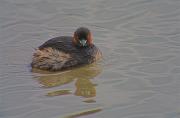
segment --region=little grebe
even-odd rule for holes
[[[102,53],[100,51],[93,43],[92,35],[89,29],[88,29],[84,27],[80,27],[74,32],[74,36],[73,37],[69,36],[62,36],[51,39],[47,41],[36,49],[36,51],[33,55],[32,63],[31,64],[33,68],[36,68],[44,70],[55,71],[66,69],[68,68],[92,63],[98,60],[102,57]]]

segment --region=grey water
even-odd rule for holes
[[[180,0],[0,0],[0,118],[180,118]],[[103,59],[100,63],[62,72],[51,73],[31,69],[30,65],[34,49],[47,40],[51,38],[63,35],[72,35],[76,28],[81,26],[87,27],[92,31],[94,42],[101,50],[103,54]]]

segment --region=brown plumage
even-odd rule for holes
[[[98,60],[102,57],[102,54],[98,48],[93,44],[91,32],[87,28],[81,27],[76,30],[73,37],[67,36],[63,36],[54,38],[49,40],[43,44],[37,49],[33,55],[32,63],[31,64],[33,68],[36,68],[44,70],[54,71],[66,69],[70,67],[78,66],[80,65],[89,64],[94,62]]]

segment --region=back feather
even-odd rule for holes
[[[31,62],[32,66],[33,67],[45,70],[50,70],[54,71],[62,69],[65,63],[69,61],[67,60],[71,60],[71,56],[70,55],[65,53],[61,51],[59,51],[50,47],[42,49],[36,49],[36,51],[33,55],[32,64]]]

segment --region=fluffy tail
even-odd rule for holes
[[[63,52],[61,52],[55,49],[48,47],[50,48],[46,48],[39,50],[41,49],[36,49],[36,51],[33,55],[32,63],[31,64],[33,68],[37,68],[45,70],[48,70],[52,71],[61,70],[66,62],[71,59],[70,55]]]

